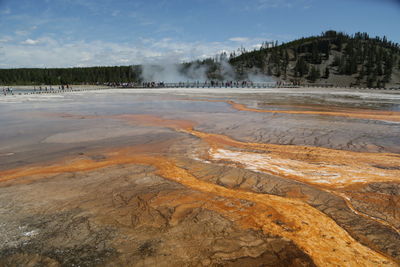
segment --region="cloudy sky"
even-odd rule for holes
[[[396,0],[236,0],[70,0],[0,0],[0,68],[31,67],[62,67],[108,65],[126,65],[158,62],[163,61],[186,61],[211,56],[222,51],[232,51],[241,46],[251,49],[257,47],[264,41],[276,40],[286,42],[304,36],[319,34],[323,31],[330,29],[352,33],[359,31],[381,36],[386,35],[390,41],[400,42],[400,1]]]

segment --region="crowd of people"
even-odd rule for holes
[[[165,87],[165,83],[163,82],[143,82],[142,85],[142,87],[149,88],[160,88]]]
[[[210,80],[212,81],[199,82],[201,81],[191,82],[178,82],[174,83],[154,82],[144,82],[140,85],[145,88],[159,88],[171,86],[184,87],[194,87],[192,86],[199,87],[250,87],[254,86],[254,83],[250,81],[220,81]]]
[[[40,86],[38,87],[34,86],[33,91],[35,92],[39,91],[37,92],[43,92],[56,91],[54,90],[56,89],[51,86],[47,87],[47,86],[44,87]],[[61,89],[62,91],[67,90],[72,90],[72,86],[71,86],[67,84],[66,85],[62,84],[63,85],[59,85],[58,88],[59,92]]]
[[[212,80],[208,81],[201,82],[199,81],[166,83],[162,81],[157,82],[155,81],[147,81],[140,83],[116,83],[116,82],[104,84],[105,85],[113,87],[126,88],[135,88],[139,87],[146,88],[159,88],[175,86],[180,87],[232,87],[262,87],[264,86],[271,87],[301,86],[300,81],[284,82],[286,81],[262,82],[255,82],[246,80],[240,81],[225,81]]]
[[[171,87],[175,86],[180,87],[227,87],[225,88],[232,87],[253,87],[257,85],[258,84],[251,81],[224,81],[212,80],[210,81],[206,81],[202,82],[198,81],[194,82],[178,82],[174,83],[154,82],[143,82],[141,87],[150,88]]]
[[[34,86],[33,88],[33,92],[53,92],[57,90],[54,87],[50,86]],[[3,95],[14,95],[15,92],[13,88],[11,87],[6,87],[2,88]],[[67,84],[65,85],[59,85],[58,88],[59,91],[70,90],[72,90],[72,86],[71,86]],[[31,88],[30,90],[32,90]]]
[[[124,82],[126,83],[120,82],[110,82],[102,84],[109,87],[129,88],[137,87],[137,83],[133,82]],[[97,85],[102,85],[99,83],[97,83]]]
[[[117,82],[110,82],[102,84],[109,87],[124,88],[139,88],[137,87],[146,88],[159,88],[175,86],[180,87],[227,87],[225,88],[232,87],[248,87],[271,86],[283,87],[286,86],[299,86],[300,82],[296,81],[292,82],[285,82],[281,81],[275,82],[261,82],[257,83],[252,81],[245,80],[241,81],[226,81],[212,80],[208,81],[201,82],[199,81],[166,83],[162,81],[146,81],[139,83],[131,82],[127,83]]]
[[[3,88],[3,94],[5,95],[9,94],[13,95],[14,93],[13,92],[13,88],[9,87],[7,88]]]
[[[244,81],[225,81],[211,80],[202,82],[198,81],[193,82],[189,82],[166,83],[162,81],[158,82],[153,81],[149,82],[143,82],[139,83],[131,82],[127,83],[117,82],[110,82],[102,84],[105,86],[119,88],[153,88],[176,87],[226,87],[224,88],[233,87],[258,87],[262,86],[275,87],[296,86],[300,86],[300,82],[281,82],[283,81],[264,83],[256,83],[252,81],[242,80]],[[47,86],[34,86],[33,92],[54,92],[57,87]],[[72,90],[72,86],[68,84],[63,84],[58,86],[58,91]],[[13,95],[14,93],[13,88],[9,87],[6,87],[2,89],[4,95]],[[101,85],[101,83],[97,83],[97,85]]]

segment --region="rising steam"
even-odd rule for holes
[[[189,82],[204,82],[212,80],[229,81],[247,80],[253,82],[271,82],[275,81],[271,77],[264,74],[260,70],[255,68],[247,70],[247,72],[239,76],[234,67],[229,63],[227,59],[216,61],[209,61],[208,63],[197,61],[184,64],[172,63],[168,62],[155,65],[141,65],[141,80],[145,82],[164,82],[168,83]]]

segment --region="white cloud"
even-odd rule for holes
[[[243,37],[233,37],[229,39],[230,41],[237,42],[248,42],[249,40],[249,38]]]
[[[21,42],[21,44],[28,45],[36,45],[40,43],[40,40],[34,40],[29,38],[27,39],[26,40]]]
[[[219,42],[188,42],[178,41],[172,38],[154,39],[140,39],[135,43],[117,43],[101,41],[74,41],[58,40],[48,37],[43,37],[36,39],[27,39],[22,42],[10,42],[2,44],[0,51],[3,55],[0,66],[8,68],[15,67],[66,67],[81,66],[118,65],[127,65],[149,63],[168,62],[172,63],[195,60],[213,56],[224,51],[234,51],[238,46],[237,42],[233,41]],[[261,42],[257,39],[247,39],[245,46],[251,49]]]
[[[13,40],[12,37],[8,36],[4,36],[0,38],[0,43],[5,43],[9,42]]]

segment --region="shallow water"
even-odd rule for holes
[[[331,136],[343,139],[328,147],[345,149],[344,144],[355,141],[359,137],[366,143],[381,147],[382,151],[399,151],[400,127],[394,122],[377,121],[315,115],[267,113],[261,114],[236,110],[226,102],[208,102],[202,100],[232,100],[256,109],[284,110],[312,110],[334,110],[340,108],[349,108],[395,111],[400,109],[400,92],[355,92],[343,90],[289,89],[207,89],[179,89],[121,89],[42,95],[20,95],[0,97],[0,122],[2,126],[0,134],[0,154],[12,153],[14,148],[30,145],[39,145],[44,140],[54,134],[94,128],[100,131],[111,131],[117,122],[105,118],[94,120],[64,119],[59,116],[64,113],[85,116],[108,116],[122,114],[147,114],[158,115],[166,118],[194,120],[200,128],[211,132],[228,134],[243,140],[287,144],[292,138],[295,145],[319,145],[312,142],[312,138],[323,139]],[[113,126],[107,128],[107,122]],[[285,137],[278,140],[284,133]]]

